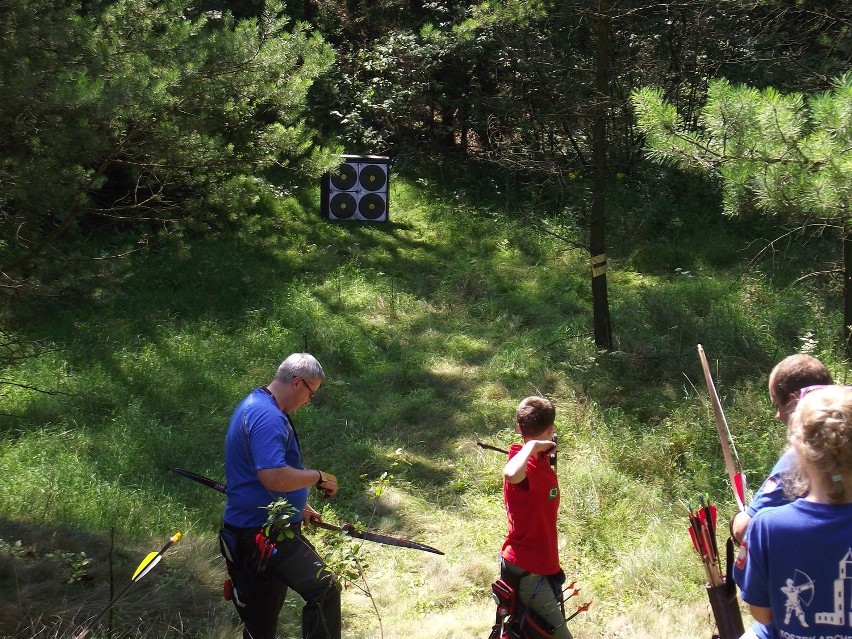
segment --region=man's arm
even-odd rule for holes
[[[288,492],[302,488],[309,488],[315,485],[328,497],[334,496],[339,488],[335,477],[317,470],[309,469],[300,469],[286,466],[276,468],[262,469],[257,471],[258,478],[265,488],[275,492]]]

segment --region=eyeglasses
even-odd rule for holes
[[[310,385],[302,378],[300,378],[301,381],[306,388],[308,392],[309,396],[308,402],[310,402],[313,398],[318,389],[316,390],[311,389]]]

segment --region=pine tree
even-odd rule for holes
[[[645,135],[648,157],[658,162],[700,172],[719,180],[723,191],[725,212],[732,216],[754,208],[772,216],[781,216],[803,223],[820,220],[837,228],[843,247],[844,309],[844,335],[847,354],[852,354],[852,179],[852,75],[846,74],[836,79],[831,89],[814,95],[797,93],[783,94],[771,87],[761,90],[720,79],[710,82],[706,101],[695,126],[687,126],[659,88],[648,87],[635,91],[632,96],[638,126]]]
[[[38,258],[52,253],[57,258],[82,249],[77,242],[96,233],[102,236],[104,252],[114,248],[116,236],[190,227],[204,229],[238,210],[264,187],[264,174],[270,167],[316,175],[332,163],[306,120],[307,93],[313,81],[332,64],[332,50],[304,24],[292,24],[279,3],[270,1],[260,17],[236,21],[229,13],[199,12],[188,0],[124,0],[80,3],[45,0],[9,0],[0,13],[0,83],[5,98],[0,103],[0,238],[0,267],[5,284],[38,283]]]

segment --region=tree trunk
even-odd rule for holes
[[[590,220],[590,246],[592,281],[592,292],[595,342],[598,347],[612,351],[612,330],[609,312],[606,271],[607,267],[605,232],[605,205],[607,174],[607,127],[609,84],[609,0],[599,0],[598,5],[597,29],[598,35],[595,103],[592,136],[592,149],[594,170],[593,185],[593,196]]]
[[[844,351],[847,358],[852,360],[852,230],[850,230],[848,222],[844,220],[842,241],[843,249],[843,274],[844,284],[843,291]]]

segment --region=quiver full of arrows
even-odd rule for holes
[[[728,575],[723,585],[715,586],[707,584],[706,588],[712,611],[717,627],[719,639],[739,639],[744,633],[744,626],[738,602],[736,585]]]
[[[703,563],[707,580],[705,585],[718,632],[713,637],[719,639],[739,639],[744,631],[742,618],[738,603],[736,583],[732,579],[733,556],[734,552],[733,541],[729,536],[726,542],[726,554],[724,567],[722,563],[717,542],[717,508],[701,496],[699,508],[694,509],[687,504],[690,525],[688,529],[693,545]]]
[[[726,544],[726,573],[721,584],[707,584],[706,588],[712,611],[718,631],[717,639],[739,639],[744,633],[744,626],[737,596],[737,587],[732,577],[733,551],[734,553],[733,541],[729,538]]]

